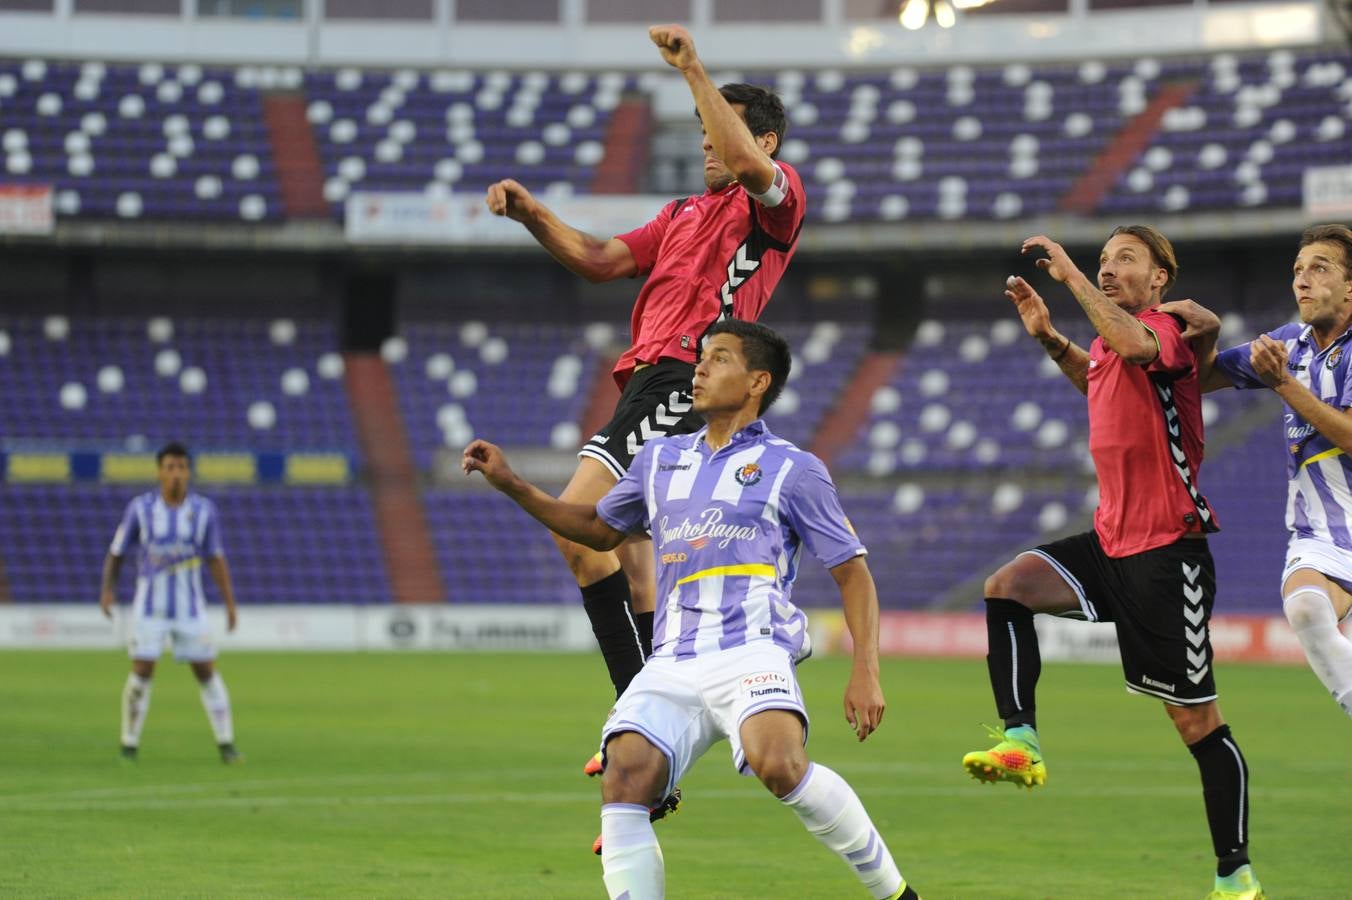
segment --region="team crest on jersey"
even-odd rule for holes
[[[734,473],[734,477],[737,482],[744,487],[749,487],[754,485],[762,479],[763,472],[760,466],[755,463],[748,463],[740,468]]]
[[[1342,358],[1344,347],[1338,347],[1332,352],[1328,358],[1326,365],[1329,370],[1334,370]]]

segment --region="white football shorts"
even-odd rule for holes
[[[1330,542],[1314,538],[1293,536],[1290,540],[1281,579],[1283,588],[1288,577],[1299,569],[1306,568],[1317,572],[1332,580],[1352,594],[1352,554]]]
[[[786,650],[769,641],[757,641],[747,645],[679,661],[671,657],[651,657],[619,699],[602,729],[601,752],[613,735],[628,731],[640,733],[665,754],[670,767],[665,794],[670,794],[691,766],[721,738],[730,740],[734,767],[743,775],[750,775],[740,737],[740,724],[752,715],[774,708],[795,712],[804,723],[804,743],[807,738],[808,716],[795,673],[795,666]]]
[[[162,654],[166,640],[172,639],[174,659],[181,662],[203,662],[215,660],[218,652],[211,637],[209,624],[205,616],[170,619],[160,616],[137,616],[134,622],[132,640],[129,650],[131,658],[138,660],[158,660]]]

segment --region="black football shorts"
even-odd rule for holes
[[[1029,552],[1049,562],[1076,593],[1085,619],[1115,624],[1128,691],[1154,696],[1174,705],[1196,705],[1216,699],[1209,625],[1216,587],[1214,563],[1206,539],[1182,538],[1166,546],[1121,558],[1107,557],[1093,531],[1043,545]]]

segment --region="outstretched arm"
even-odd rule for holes
[[[1250,345],[1251,363],[1257,376],[1278,394],[1292,410],[1345,453],[1352,453],[1352,412],[1328,405],[1295,378],[1287,365],[1288,358],[1286,345],[1265,334],[1257,337]]]
[[[617,238],[600,239],[566,224],[518,182],[512,179],[504,179],[488,187],[485,202],[492,213],[522,223],[532,235],[554,258],[571,271],[594,284],[637,274],[637,267],[628,245]]]
[[[237,624],[237,609],[232,582],[227,561],[223,554],[209,558],[207,563],[209,571],[221,594],[226,609],[227,619],[227,630],[233,633]]]
[[[678,25],[660,25],[649,28],[650,38],[659,49],[664,60],[683,75],[690,89],[707,138],[715,154],[748,193],[763,194],[771,187],[775,174],[771,158],[750,131],[746,123],[723,97],[709,78],[696,52],[693,40],[687,30]]]
[[[1043,300],[1024,279],[1018,276],[1009,276],[1006,282],[1005,295],[1014,303],[1027,332],[1036,339],[1065,375],[1082,394],[1086,394],[1089,354],[1052,326],[1049,313]]]
[[[476,471],[482,473],[491,486],[505,494],[554,533],[600,552],[613,549],[626,539],[626,534],[613,528],[598,516],[596,505],[569,504],[551,496],[520,477],[510,468],[500,448],[486,441],[476,440],[466,447],[462,460],[462,469],[466,475]]]
[[[879,610],[875,585],[864,557],[857,556],[829,570],[840,589],[846,623],[853,642],[853,664],[844,697],[845,719],[855,731],[861,742],[880,726],[885,709],[885,701],[879,679],[878,641],[879,637]]]
[[[1062,246],[1042,234],[1024,240],[1021,251],[1026,254],[1035,249],[1041,249],[1049,255],[1045,258],[1036,260],[1035,264],[1070,289],[1106,345],[1125,361],[1137,365],[1144,365],[1154,360],[1159,355],[1159,347],[1154,334],[1132,315],[1119,307],[1099,290],[1097,286],[1075,266]]]

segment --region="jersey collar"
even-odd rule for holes
[[[1348,340],[1352,333],[1352,326],[1331,341],[1328,347],[1320,351],[1312,336],[1313,325],[1305,324],[1296,339],[1302,344],[1309,345],[1316,356],[1326,352]]]
[[[711,452],[720,452],[727,449],[756,441],[771,434],[765,424],[763,419],[758,418],[734,433],[728,444],[716,451],[710,451],[705,440],[707,432],[707,425],[695,434],[695,448]]]

